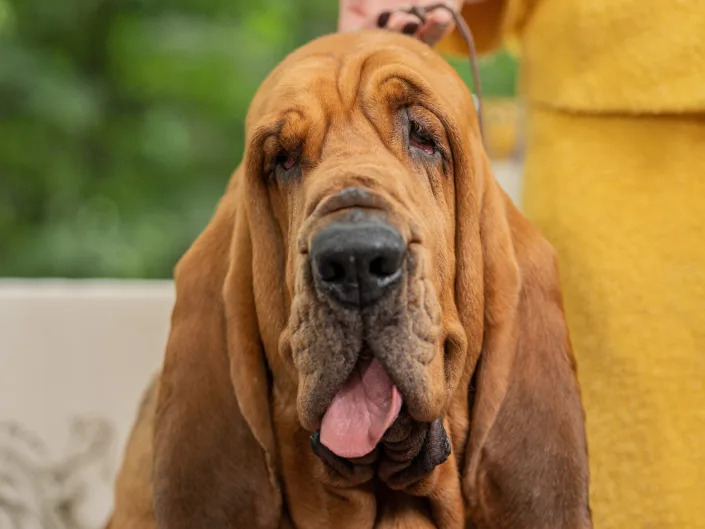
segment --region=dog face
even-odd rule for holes
[[[552,248],[513,206],[493,179],[468,90],[452,69],[426,45],[404,36],[380,31],[328,36],[299,49],[281,63],[264,82],[253,100],[246,122],[246,152],[208,226],[176,266],[175,279],[177,294],[154,418],[153,503],[158,525],[165,527],[224,526],[276,528],[288,517],[299,527],[371,527],[381,518],[396,526],[418,527],[431,516],[437,527],[538,527],[590,527],[587,462],[582,412]]]
[[[273,280],[286,287],[287,322],[279,340],[280,360],[294,369],[298,389],[297,407],[300,423],[311,432],[322,427],[322,440],[336,446],[335,431],[354,444],[355,434],[368,438],[338,455],[363,456],[403,408],[416,421],[430,422],[441,415],[462,371],[466,342],[455,304],[455,153],[461,132],[474,117],[470,95],[456,74],[421,44],[377,46],[384,36],[375,33],[368,46],[353,47],[353,51],[336,55],[315,42],[287,59],[262,86],[266,97],[255,97],[248,122],[247,168],[266,205],[250,212],[254,226],[273,218],[279,243],[271,258],[283,260],[279,277],[259,280],[254,268],[255,286]],[[346,413],[368,422],[368,430],[356,433],[341,424]]]

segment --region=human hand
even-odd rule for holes
[[[437,9],[427,14],[423,25],[415,15],[396,12],[386,17],[380,17],[380,13],[392,11],[396,9],[414,6],[423,7],[439,3],[439,0],[340,0],[340,8],[338,29],[342,32],[365,28],[384,27],[388,29],[417,37],[430,45],[434,45],[451,32],[454,26],[454,21],[450,12],[445,9]],[[444,3],[454,10],[459,12],[464,0],[445,0]]]

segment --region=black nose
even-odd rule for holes
[[[315,284],[320,291],[342,303],[351,305],[366,306],[376,301],[398,281],[402,274],[402,264],[405,252],[405,243],[399,232],[391,226],[380,222],[346,223],[333,223],[320,231],[313,239],[310,250]]]

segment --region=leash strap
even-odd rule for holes
[[[471,30],[464,19],[457,12],[447,5],[442,3],[426,6],[416,6],[405,8],[401,8],[389,11],[384,11],[379,15],[378,24],[381,27],[385,27],[392,13],[397,12],[402,12],[417,17],[422,25],[425,24],[426,14],[438,9],[445,9],[453,16],[454,22],[467,46],[469,59],[473,80],[473,87],[476,99],[476,107],[479,125],[482,136],[484,137],[484,131],[482,115],[482,92],[480,78],[477,63],[477,54],[473,35]]]

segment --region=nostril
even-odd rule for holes
[[[372,276],[383,278],[393,275],[398,271],[399,267],[398,260],[387,256],[379,256],[372,260],[369,265],[369,271]]]
[[[323,259],[319,262],[318,269],[318,274],[323,281],[330,282],[339,282],[345,279],[346,272],[344,266],[339,262],[329,259]]]

